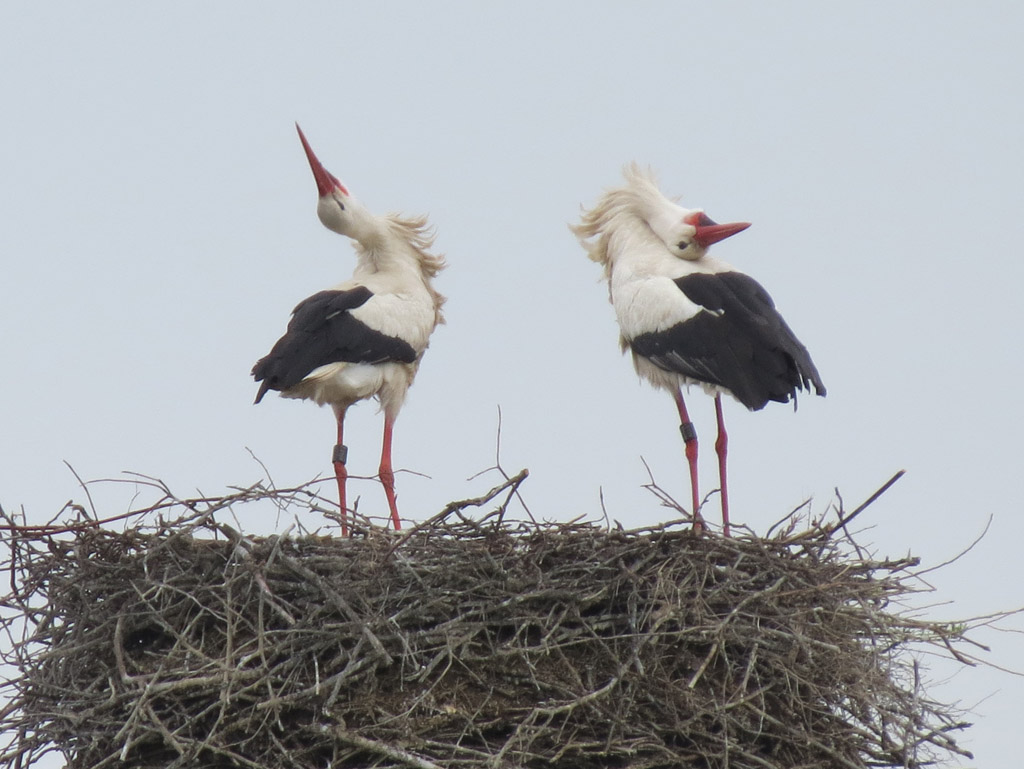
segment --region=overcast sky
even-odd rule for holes
[[[900,468],[908,475],[861,517],[861,541],[880,556],[914,553],[931,566],[960,553],[992,520],[988,535],[961,560],[930,576],[929,617],[963,618],[1024,605],[1024,518],[1021,501],[1023,216],[1024,8],[1019,2],[533,3],[485,3],[49,3],[0,5],[3,300],[0,304],[0,504],[41,522],[81,492],[65,461],[87,480],[133,471],[162,478],[181,496],[218,493],[265,477],[254,453],[281,487],[329,474],[334,425],[330,410],[271,396],[255,407],[250,367],[278,339],[296,302],[347,277],[354,263],[351,246],[316,220],[316,187],[293,127],[298,120],[324,164],[374,212],[428,213],[450,265],[435,284],[450,300],[395,430],[395,459],[397,482],[402,516],[423,520],[451,500],[483,493],[498,477],[468,477],[494,464],[498,407],[503,415],[501,460],[505,470],[531,469],[522,493],[536,516],[560,520],[602,512],[630,527],[655,522],[667,514],[647,491],[643,456],[666,491],[688,500],[688,478],[671,397],[640,384],[619,347],[606,287],[567,228],[633,160],[654,167],[667,193],[721,221],[751,221],[753,226],[712,251],[761,280],[814,358],[830,395],[751,413],[728,401],[732,516],[761,532],[807,498],[823,514],[840,491],[850,510]],[[991,669],[962,671],[932,694],[971,708],[977,725],[962,739],[988,769],[1018,767],[1024,680]],[[351,410],[346,435],[351,473],[372,476],[379,458],[381,417],[369,402]],[[713,402],[695,390],[688,401],[702,441],[702,488],[715,488]],[[994,664],[1021,669],[1024,637],[983,631]],[[114,515],[138,501],[130,484],[92,487],[102,514]],[[365,512],[387,511],[380,484],[358,480],[349,487]],[[258,534],[287,524],[256,513],[243,522]]]

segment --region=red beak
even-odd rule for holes
[[[751,225],[747,222],[741,222],[721,224],[716,223],[703,213],[698,213],[686,218],[688,222],[696,227],[694,239],[701,247],[706,247],[725,239],[746,229]]]
[[[319,196],[324,197],[330,194],[337,188],[348,196],[348,191],[340,181],[324,168],[310,146],[297,122],[296,127],[305,152],[313,173],[318,189]]]

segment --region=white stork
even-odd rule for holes
[[[749,227],[748,223],[716,224],[699,209],[685,209],[662,195],[652,175],[631,164],[625,170],[626,185],[606,192],[595,207],[583,213],[581,223],[572,227],[591,259],[603,265],[619,327],[622,350],[629,349],[638,375],[674,395],[690,471],[694,526],[701,526],[697,468],[697,438],[682,396],[682,385],[698,384],[715,397],[718,432],[717,447],[724,535],[729,536],[729,514],[726,475],[727,435],[722,414],[721,393],[729,393],[749,409],[760,410],[770,401],[787,402],[804,388],[824,397],[826,390],[806,348],[800,343],[776,309],[773,300],[758,282],[724,262],[708,255],[708,247]]]
[[[296,127],[318,187],[317,217],[329,229],[353,239],[358,260],[351,280],[306,298],[295,307],[285,333],[266,356],[256,363],[251,373],[260,386],[255,400],[258,404],[268,390],[278,390],[283,397],[307,399],[332,406],[337,420],[337,441],[332,458],[339,492],[342,535],[347,536],[346,466],[347,452],[343,439],[345,410],[360,400],[376,396],[385,417],[379,476],[385,491],[394,528],[400,529],[391,457],[393,426],[435,327],[444,321],[441,310],[445,298],[434,289],[430,280],[445,266],[444,257],[428,252],[434,241],[425,217],[407,218],[392,214],[381,216],[372,214],[318,160],[298,125]]]

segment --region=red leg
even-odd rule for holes
[[[726,537],[730,536],[729,508],[727,482],[727,462],[728,436],[725,428],[720,394],[716,394],[715,400],[718,434],[715,446],[718,457],[723,528],[723,533]]]
[[[394,475],[392,467],[391,452],[392,442],[393,420],[386,415],[385,418],[381,461],[379,469],[379,476],[385,491],[390,510],[393,526],[396,531],[401,530],[401,525],[397,507],[394,485]]]
[[[681,388],[677,388],[674,395],[680,418],[680,429],[685,445],[685,453],[689,466],[691,481],[692,506],[695,530],[703,527],[703,523],[699,511],[700,503],[697,466],[698,446],[695,428],[689,418],[682,395]]]
[[[346,466],[347,454],[347,449],[344,445],[343,436],[343,427],[346,408],[335,409],[337,424],[337,443],[334,448],[333,462],[339,493],[341,532],[342,537],[348,536],[346,492],[347,470]]]

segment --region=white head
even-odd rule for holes
[[[606,192],[595,207],[584,212],[581,223],[571,228],[583,243],[591,259],[605,265],[610,271],[613,254],[610,247],[613,234],[639,227],[653,233],[664,245],[669,255],[690,261],[700,260],[705,254],[709,246],[749,227],[745,222],[718,224],[705,215],[701,209],[685,209],[663,195],[651,173],[631,163],[625,170],[626,185]]]
[[[749,223],[743,222],[720,224],[713,221],[701,209],[691,210],[678,207],[682,213],[666,221],[655,219],[649,220],[649,224],[673,255],[686,260],[695,261],[703,257],[709,246],[749,227]]]
[[[696,261],[703,257],[711,245],[749,228],[750,223],[742,222],[719,224],[710,219],[701,209],[686,209],[664,196],[649,173],[645,173],[634,165],[628,168],[625,173],[629,190],[635,194],[636,211],[647,223],[673,256],[690,261]]]
[[[295,124],[316,181],[319,197],[317,207],[318,217],[326,228],[354,239],[358,263],[354,275],[386,271],[392,274],[404,274],[422,282],[433,302],[436,323],[444,322],[441,310],[445,298],[433,288],[431,281],[446,265],[443,255],[431,253],[434,237],[426,217],[408,217],[395,214],[376,216],[363,206],[338,179],[325,169],[311,148],[300,127]]]
[[[362,242],[378,228],[374,224],[375,217],[364,207],[334,175],[327,171],[313,152],[300,127],[296,122],[296,127],[316,182],[319,196],[317,207],[317,215],[324,226],[333,231]]]

